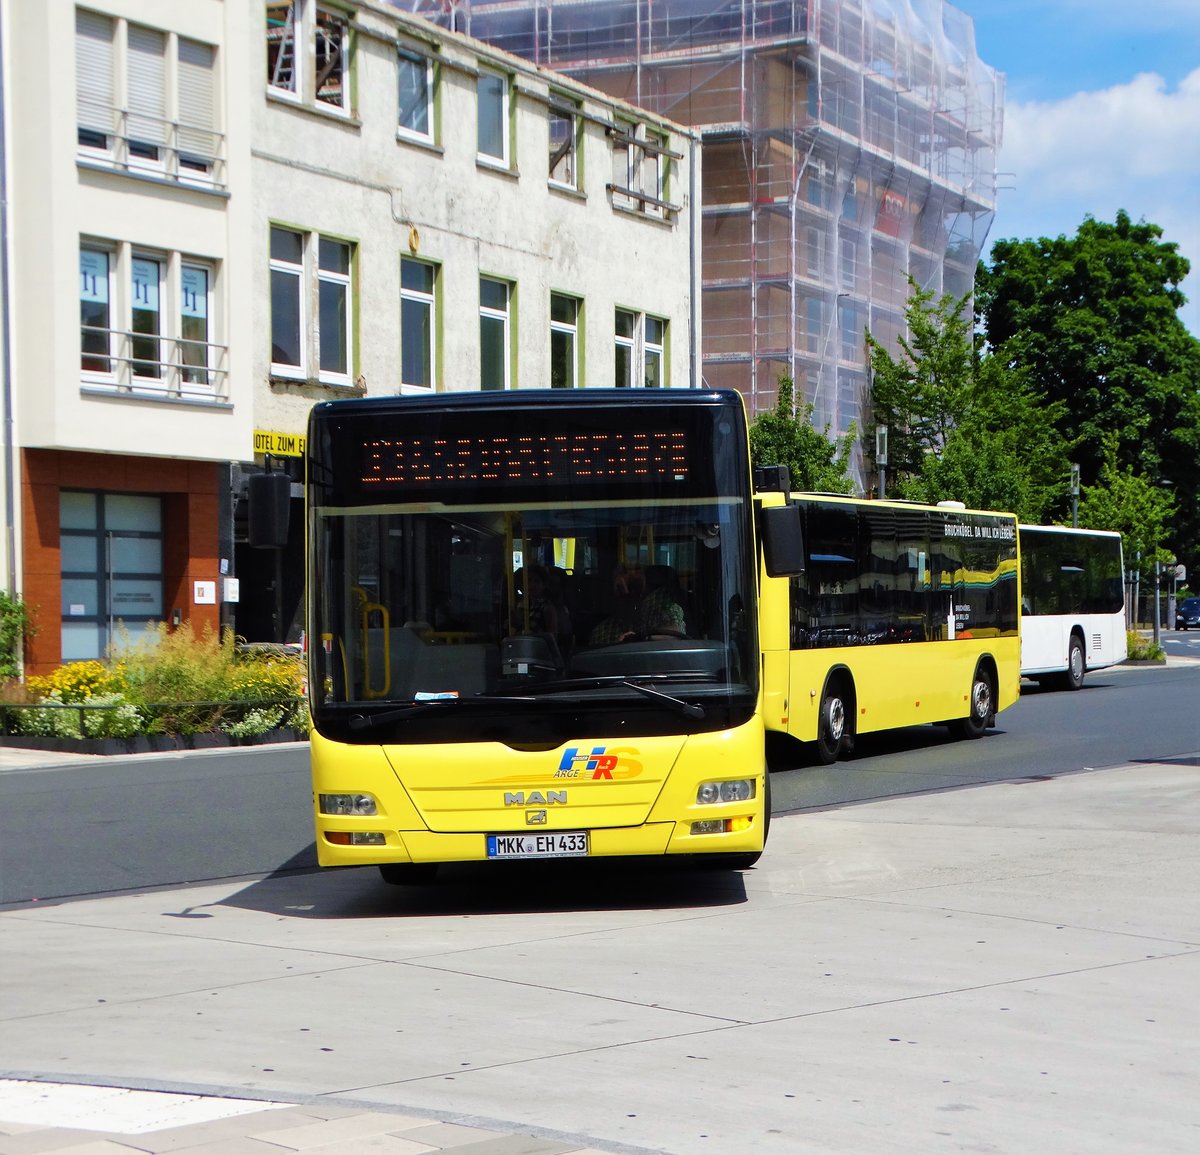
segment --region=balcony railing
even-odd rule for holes
[[[84,384],[90,387],[128,393],[217,403],[228,401],[228,346],[179,337],[164,336],[83,325],[82,330],[81,372]]]
[[[81,99],[79,103],[77,160],[108,167],[133,175],[152,176],[183,184],[223,191],[226,187],[224,135],[209,127],[184,124]]]

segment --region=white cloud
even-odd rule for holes
[[[1006,103],[1003,147],[997,167],[1012,176],[1001,181],[1016,185],[1012,191],[1002,191],[991,238],[1072,235],[1088,214],[1110,222],[1123,207],[1135,221],[1143,218],[1163,227],[1165,241],[1174,241],[1194,267],[1183,288],[1188,297],[1200,297],[1200,112],[1200,69],[1195,69],[1171,92],[1161,77],[1148,73],[1107,89],[1078,93],[1057,102]],[[1200,333],[1200,299],[1186,305],[1183,318],[1193,332]]]

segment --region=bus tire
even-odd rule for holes
[[[1060,684],[1064,689],[1074,691],[1083,687],[1086,666],[1083,643],[1078,635],[1072,634],[1069,642],[1067,670],[1061,675]]]
[[[434,881],[438,871],[438,863],[384,863],[377,866],[384,882],[390,885],[418,885]]]
[[[981,738],[994,720],[995,706],[995,694],[991,679],[986,671],[981,667],[977,667],[972,683],[970,694],[970,712],[966,718],[956,720],[951,727],[956,736],[971,740]]]
[[[841,754],[847,738],[847,722],[848,714],[844,688],[838,680],[834,679],[826,687],[820,704],[816,742],[817,755],[821,764],[828,765],[833,764]]]

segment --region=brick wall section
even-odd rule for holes
[[[31,449],[22,451],[22,593],[31,610],[37,633],[26,645],[26,674],[46,674],[61,664],[60,632],[61,612],[61,575],[59,541],[59,493],[62,488],[155,495],[163,497],[164,565],[164,613],[169,621],[172,609],[179,607],[196,628],[219,628],[219,605],[192,605],[193,581],[219,581],[219,467],[214,463]]]

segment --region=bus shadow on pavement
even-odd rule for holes
[[[387,885],[374,867],[350,867],[316,871],[284,869],[253,883],[215,904],[291,917],[318,919],[352,919],[560,912],[594,910],[634,910],[668,908],[716,908],[742,904],[748,900],[741,872],[655,858],[521,863],[465,863],[442,866],[434,883],[399,886]]]

